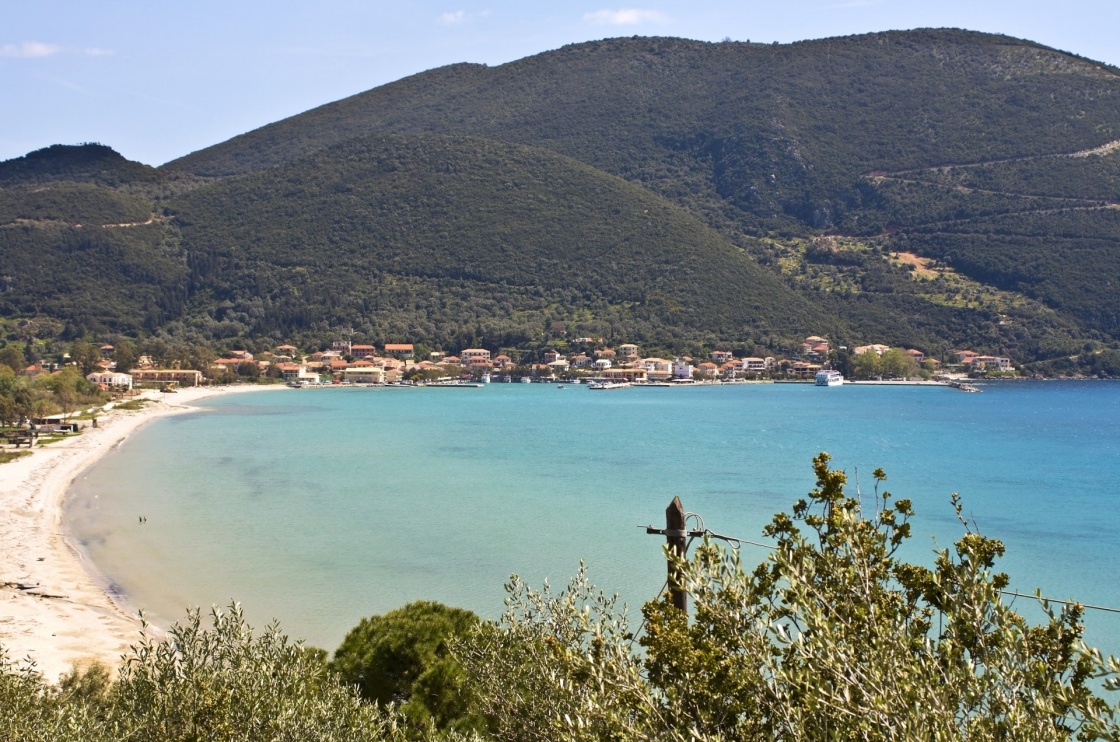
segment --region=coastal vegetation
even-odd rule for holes
[[[32,379],[24,376],[18,376],[7,364],[0,363],[0,425],[5,429],[10,429],[23,422],[56,414],[69,414],[84,408],[104,404],[109,398],[97,386],[87,381],[75,367],[68,367],[53,375],[46,375]]]
[[[1100,694],[1115,691],[1120,665],[1082,644],[1081,606],[1043,606],[1046,618],[1036,626],[1009,607],[1004,592],[1009,579],[997,566],[1004,545],[975,531],[956,497],[953,504],[963,532],[952,548],[939,550],[930,567],[902,561],[897,552],[910,535],[912,505],[885,492],[885,473],[875,471],[876,491],[861,498],[845,493],[846,478],[823,453],[814,460],[817,487],[766,528],[775,545],[771,557],[753,568],[709,539],[675,566],[694,606],[691,617],[660,596],[642,607],[643,623],[636,629],[614,599],[595,591],[581,571],[561,592],[532,590],[515,577],[508,586],[507,611],[499,621],[478,622],[467,613],[425,602],[361,622],[328,664],[325,653],[289,641],[275,625],[254,634],[236,606],[213,612],[211,627],[195,611],[160,640],[145,631],[113,678],[103,667],[75,670],[56,686],[47,684],[29,667],[5,658],[0,673],[0,739],[167,740],[229,739],[764,740],[868,739],[1007,740],[1114,739],[1120,733],[1114,705]],[[432,715],[419,717],[406,712],[419,696]],[[464,710],[478,722],[466,729],[458,725]]]

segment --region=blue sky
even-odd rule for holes
[[[571,43],[614,36],[658,35],[710,40],[792,41],[894,29],[952,27],[1008,34],[1120,66],[1120,0],[782,0],[694,0],[611,4],[595,2],[537,3],[518,0],[483,2],[322,0],[298,2],[283,0],[192,0],[188,2],[140,2],[133,0],[2,0],[0,19],[0,161],[55,143],[102,142],[132,159],[156,165],[287,116],[431,68],[462,61],[499,64]]]

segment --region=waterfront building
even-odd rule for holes
[[[414,346],[410,343],[387,343],[384,348],[385,354],[396,358],[405,359],[413,358],[414,352]]]
[[[460,356],[461,360],[459,365],[470,368],[492,367],[490,350],[475,348],[461,350]]]
[[[196,370],[172,369],[135,369],[130,371],[135,383],[160,383],[164,384],[171,383],[186,387],[193,387],[201,385],[203,377],[202,373]]]
[[[128,390],[133,388],[133,377],[128,374],[112,372],[94,372],[86,376],[87,380],[95,384],[101,385],[108,389],[121,390]]]

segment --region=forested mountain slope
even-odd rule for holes
[[[637,38],[578,44],[497,67],[459,64],[414,76],[259,129],[170,163],[167,170],[219,175],[259,170],[367,132],[468,134],[550,148],[642,185],[684,206],[763,262],[775,263],[791,245],[749,240],[747,236],[858,236],[885,252],[905,251],[932,258],[983,286],[1019,293],[1076,333],[1114,340],[1120,328],[1116,311],[1103,305],[1119,283],[1115,205],[1120,201],[1120,74],[1114,68],[1013,38],[952,30],[883,33],[781,45]],[[915,295],[929,294],[925,287],[901,287],[878,295],[879,310],[911,316]],[[1039,337],[1002,337],[998,331],[994,344],[1046,353]],[[862,309],[843,302],[839,311],[858,326],[868,324]],[[1019,331],[1029,333],[1040,317],[1034,310],[1019,318]]]
[[[177,200],[175,221],[190,259],[194,292],[218,307],[216,321],[235,321],[258,333],[305,331],[313,327],[349,325],[368,338],[413,338],[424,343],[517,345],[541,338],[547,326],[560,323],[582,334],[594,333],[668,345],[767,334],[792,336],[805,326],[839,327],[823,312],[682,209],[641,188],[553,152],[492,141],[430,136],[357,138],[288,165],[199,188]]]
[[[69,322],[70,332],[163,332],[201,340],[248,335],[320,338],[350,327],[376,340],[408,337],[434,343],[532,344],[549,328],[563,326],[680,349],[719,344],[778,347],[806,334],[829,334],[838,344],[880,341],[940,354],[965,344],[1025,360],[1076,355],[1086,343],[1120,342],[1120,74],[1118,70],[1025,41],[950,29],[874,34],[781,45],[652,38],[615,39],[574,45],[492,68],[465,64],[425,72],[267,126],[154,169],[125,159],[103,146],[52,147],[0,165],[0,310],[7,316],[47,314]]]

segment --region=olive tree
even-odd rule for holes
[[[333,741],[406,740],[394,711],[370,704],[328,672],[323,653],[288,640],[274,624],[257,635],[246,623],[236,603],[228,611],[213,610],[207,627],[196,609],[183,621],[172,626],[164,638],[155,638],[145,629],[139,642],[130,649],[114,682],[107,682],[107,673],[97,668],[71,674],[57,687],[44,683],[30,664],[15,665],[0,654],[0,740],[42,740],[167,742],[211,740]]]
[[[1007,576],[994,570],[1004,545],[974,531],[952,499],[965,532],[952,547],[936,554],[931,568],[899,560],[897,550],[910,534],[911,502],[878,491],[886,476],[876,471],[877,491],[869,503],[844,494],[845,473],[829,469],[827,453],[814,459],[817,488],[766,528],[777,544],[769,559],[749,570],[739,552],[705,541],[690,561],[678,563],[695,609],[691,619],[662,599],[645,604],[644,656],[633,648],[634,635],[623,611],[588,586],[582,574],[559,596],[528,590],[514,580],[505,618],[459,650],[475,681],[481,708],[491,715],[498,739],[819,740],[1051,740],[1120,738],[1113,707],[1091,690],[1094,680],[1110,691],[1116,687],[1117,664],[1083,645],[1080,607],[1046,608],[1048,620],[1034,627],[1004,601]]]

